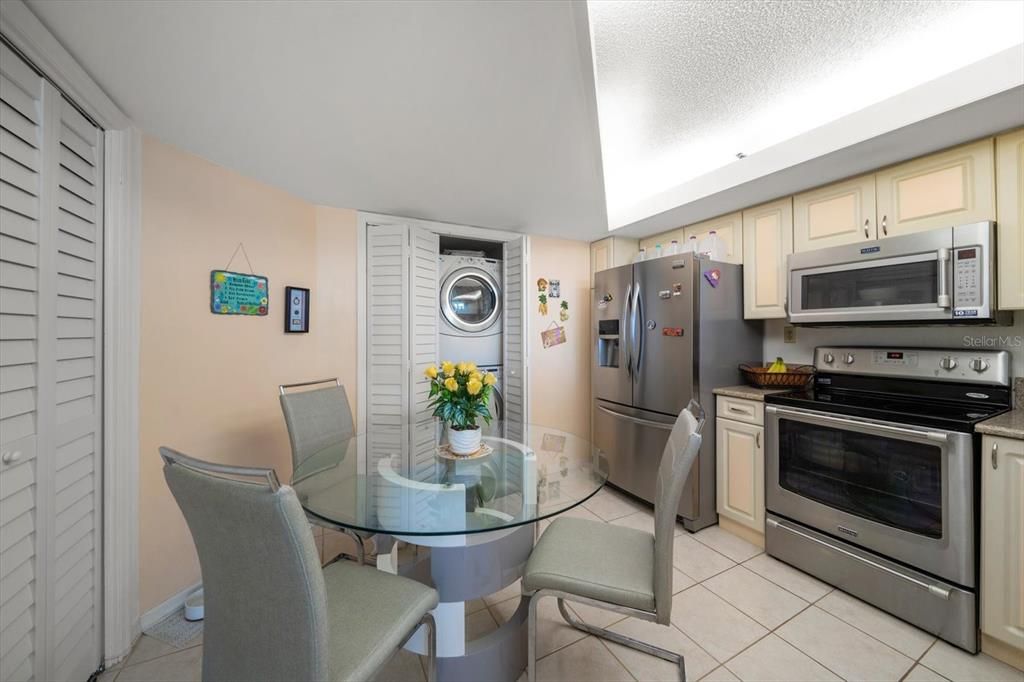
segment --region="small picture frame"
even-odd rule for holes
[[[560,298],[560,280],[551,279],[548,284],[549,290],[549,298]]]
[[[286,286],[285,291],[285,310],[284,329],[285,333],[309,333],[310,289],[306,288]]]

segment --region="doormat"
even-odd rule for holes
[[[144,631],[144,633],[168,645],[179,649],[187,646],[203,634],[203,621],[190,622],[184,618],[184,609],[178,609],[163,619]]]

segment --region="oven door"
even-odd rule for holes
[[[794,323],[817,324],[859,322],[899,322],[949,320],[953,318],[951,288],[952,280],[951,267],[952,230],[943,229],[922,233],[858,244],[842,246],[795,254],[789,256],[789,318]]]
[[[915,427],[771,405],[766,406],[766,508],[772,512],[968,588],[975,585],[974,447],[971,434]]]

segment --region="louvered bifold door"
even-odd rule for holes
[[[58,680],[84,679],[98,667],[101,605],[100,517],[101,505],[100,427],[101,423],[101,277],[102,155],[100,131],[67,102],[61,100],[54,240],[56,268],[56,294],[55,441],[52,570],[53,679]]]
[[[504,346],[503,361],[506,437],[517,442],[527,442],[527,406],[528,386],[527,367],[526,306],[533,303],[528,298],[528,281],[527,262],[528,246],[527,237],[521,237],[505,243],[504,263]]]
[[[367,321],[366,414],[367,473],[374,482],[369,503],[382,518],[396,519],[409,512],[401,508],[398,494],[378,474],[378,463],[382,458],[393,457],[394,468],[404,476],[408,471],[408,416],[409,368],[407,338],[409,314],[408,281],[408,225],[367,225],[367,292],[366,299]]]
[[[429,381],[424,373],[427,367],[438,362],[439,306],[439,235],[423,228],[413,227],[409,230],[410,254],[409,258],[410,276],[410,349],[412,357],[410,382],[411,386],[410,397],[410,478],[422,481],[434,480],[436,463],[437,425],[430,408]],[[423,505],[428,504],[424,495]]]
[[[5,46],[0,46],[0,241],[0,547],[0,680],[38,679],[57,682],[86,679],[100,664],[101,566],[100,546],[101,286],[102,149],[100,131]]]
[[[0,43],[0,458],[0,658],[0,680],[23,681],[35,678],[41,631],[38,613],[40,606],[37,548],[39,532],[36,508],[38,498],[40,429],[47,427],[38,410],[40,362],[52,362],[52,357],[40,359],[39,335],[46,330],[40,319],[40,298],[52,298],[52,286],[40,281],[40,261],[43,143],[42,79]]]

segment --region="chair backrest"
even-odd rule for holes
[[[673,427],[663,453],[658,471],[655,504],[655,560],[654,591],[657,622],[668,625],[670,617],[672,598],[673,566],[673,549],[677,511],[682,491],[685,486],[694,461],[701,447],[702,437],[700,433],[705,421],[704,411],[697,402],[691,400],[687,408],[680,413]]]
[[[354,425],[352,413],[345,389],[335,378],[280,386],[280,400],[290,438],[293,467],[297,467],[309,457],[329,446],[343,444],[354,435]],[[287,392],[288,389],[313,385],[334,382],[333,386],[305,391]]]
[[[240,468],[200,461],[162,446],[165,479],[190,528],[200,562],[204,591],[204,625],[203,680],[325,680],[329,678],[328,624],[325,585],[309,523],[291,487],[279,485],[272,469]],[[237,480],[256,477],[263,481]]]

